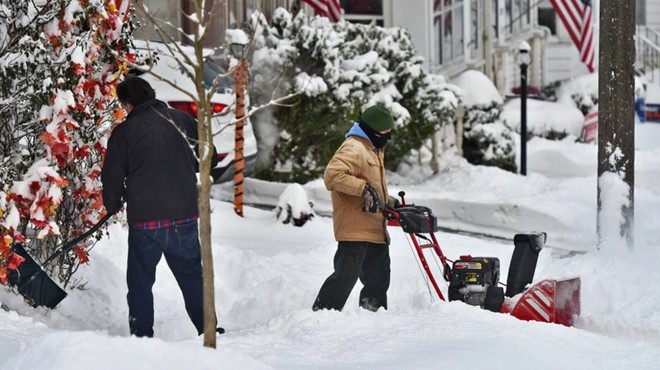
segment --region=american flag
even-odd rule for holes
[[[585,63],[590,72],[594,72],[595,59],[596,59],[594,43],[594,36],[592,18],[593,9],[591,0],[550,0],[555,10],[559,16],[563,24],[568,31],[571,38],[579,51],[581,61]]]
[[[302,0],[306,3],[313,7],[318,14],[324,16],[328,17],[331,21],[335,22],[339,21],[342,17],[341,5],[339,4],[339,0]]]

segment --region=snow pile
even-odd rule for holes
[[[557,103],[532,99],[527,99],[527,129],[530,135],[543,136],[551,132],[560,133],[564,133],[571,135],[575,138],[580,137],[584,121],[584,117],[579,109],[573,106],[567,106]],[[520,109],[521,102],[518,97],[507,102],[504,106],[500,118],[507,122],[507,126],[520,133],[521,116]]]

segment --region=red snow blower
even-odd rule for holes
[[[539,254],[547,239],[547,233],[516,234],[514,238],[514,250],[511,261],[506,285],[499,282],[500,266],[499,259],[494,257],[473,257],[468,255],[460,256],[458,260],[452,261],[446,258],[435,236],[435,232],[439,230],[436,218],[428,207],[405,204],[405,191],[398,194],[401,198],[402,206],[395,209],[387,208],[385,212],[389,226],[400,226],[412,241],[418,258],[437,296],[444,301],[444,296],[425,257],[425,250],[430,249],[435,253],[434,258],[438,264],[437,269],[441,270],[443,278],[448,282],[447,295],[449,301],[459,301],[495,312],[508,313],[521,320],[546,322],[572,326],[575,319],[580,313],[580,278],[559,279],[546,279],[529,286],[532,282]],[[506,286],[506,291],[498,285]]]

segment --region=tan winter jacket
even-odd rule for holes
[[[389,244],[389,236],[386,229],[386,220],[382,213],[369,213],[362,210],[364,206],[364,199],[362,195],[367,181],[386,199],[387,189],[384,177],[384,154],[382,148],[377,154],[373,145],[368,139],[356,136],[349,136],[337,150],[325,169],[324,180],[327,189],[331,191],[333,210],[333,219],[335,239],[339,241],[365,241],[383,244]]]

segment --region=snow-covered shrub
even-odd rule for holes
[[[259,176],[263,178],[299,182],[305,182],[320,176],[326,164],[362,110],[375,103],[387,106],[392,112],[397,125],[387,149],[386,166],[392,170],[413,150],[418,148],[440,127],[448,122],[455,109],[455,94],[445,81],[422,71],[423,59],[417,56],[406,30],[397,27],[389,28],[344,22],[331,23],[326,17],[307,17],[302,11],[295,18],[281,7],[274,14],[270,25],[257,12],[251,19],[250,27],[256,30],[252,54],[251,101],[257,105],[270,101],[272,89],[280,88],[289,93],[299,91],[303,93],[290,101],[290,107],[278,107],[253,118],[258,140],[268,142],[268,147],[259,154],[264,159]],[[283,82],[276,78],[285,70]]]
[[[465,133],[463,150],[464,156],[470,163],[494,166],[510,171],[515,172],[517,168],[515,160],[515,145],[513,139],[513,132],[504,124],[500,121],[482,124],[482,123],[474,124],[469,131]]]
[[[279,198],[275,211],[277,217],[279,221],[285,224],[291,223],[295,226],[301,227],[308,221],[314,218],[313,205],[302,185],[295,183],[291,183],[286,188]]]
[[[580,76],[570,80],[562,82],[557,94],[557,102],[567,105],[573,105],[579,109],[584,116],[592,112],[597,111],[598,101],[598,73],[593,73]]]
[[[527,102],[527,135],[528,139],[535,136],[551,140],[561,140],[570,135],[576,138],[580,136],[584,123],[584,117],[579,109],[575,107],[554,102],[529,99]],[[510,128],[519,134],[521,115],[520,99],[516,98],[507,102],[500,117],[506,124]]]
[[[516,171],[514,133],[500,119],[503,103],[503,99],[492,82],[480,71],[468,70],[451,82],[463,90],[463,100],[466,110],[463,129],[463,150],[464,156],[470,163],[495,166],[511,171]]]
[[[125,67],[117,58],[128,54],[130,20],[123,17],[113,0],[32,2],[28,1],[0,0],[0,126],[0,234],[0,283],[6,283],[8,268],[16,267],[19,258],[10,251],[13,243],[25,243],[31,254],[40,260],[52,253],[57,245],[80,234],[101,218],[103,211],[100,181],[100,163],[105,147],[103,136],[122,112],[113,98],[114,86]],[[56,270],[61,281],[67,283],[78,264],[86,262],[88,241],[74,247],[73,253],[64,254],[53,264],[49,265],[49,272]]]

